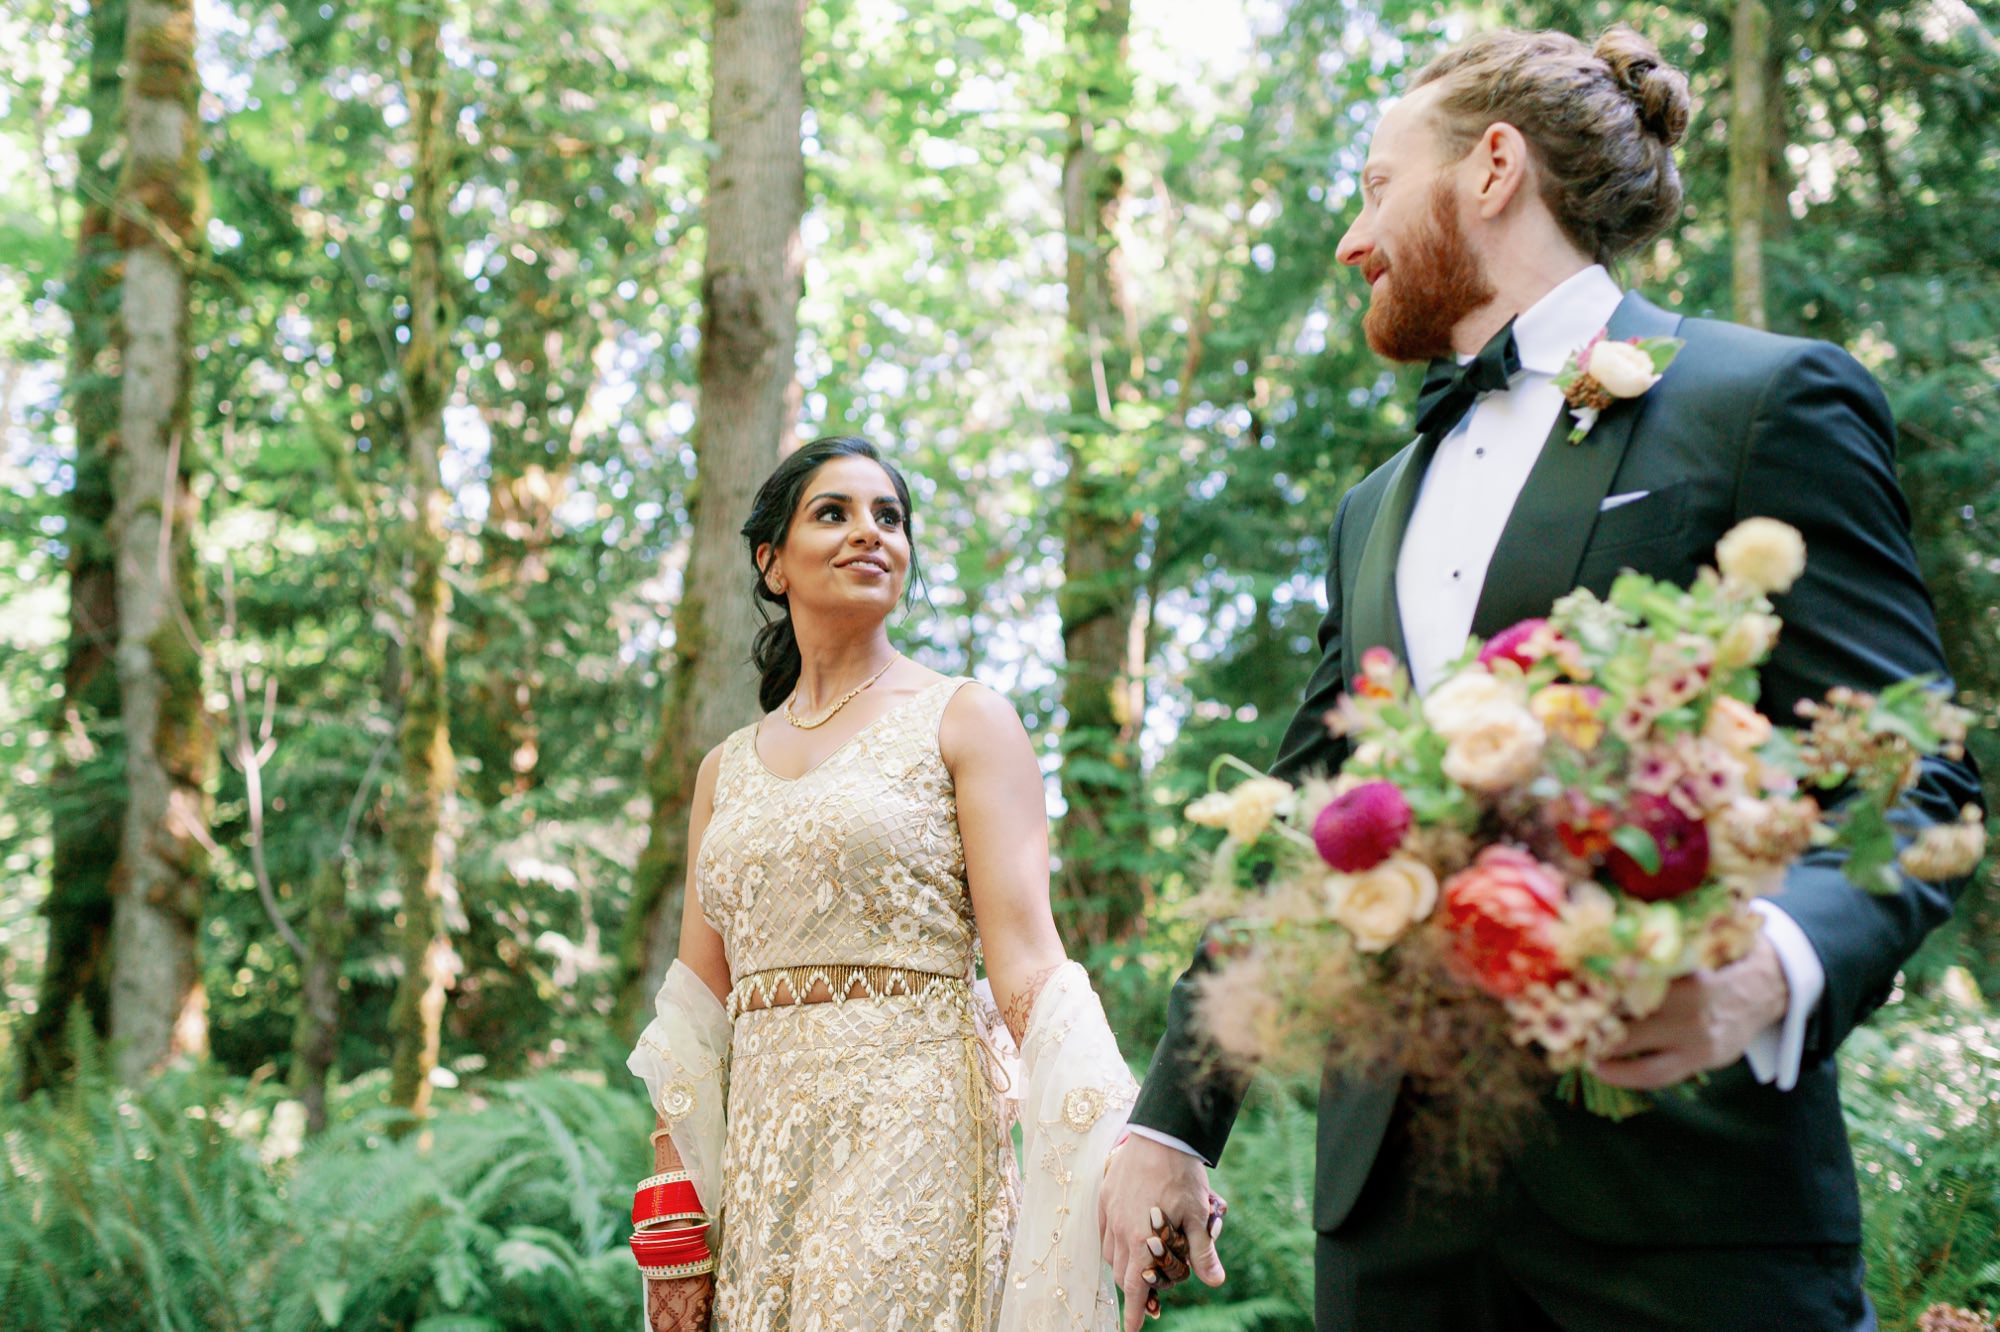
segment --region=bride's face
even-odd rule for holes
[[[866,458],[842,457],[826,463],[808,480],[781,547],[758,552],[770,585],[785,592],[793,612],[839,613],[867,609],[886,617],[899,601],[908,577],[911,553],[905,508],[887,471]]]

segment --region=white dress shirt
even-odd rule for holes
[[[1568,359],[1609,323],[1624,294],[1604,268],[1593,264],[1564,281],[1517,317],[1514,328],[1521,368],[1505,390],[1484,394],[1439,444],[1425,474],[1401,546],[1395,575],[1397,599],[1412,681],[1420,693],[1428,691],[1443,668],[1464,651],[1489,566],[1507,520],[1563,407],[1563,397],[1552,381]],[[1806,1026],[1824,991],[1824,966],[1803,930],[1777,904],[1761,899],[1751,904],[1764,918],[1764,932],[1776,952],[1790,991],[1787,1014],[1752,1041],[1744,1056],[1757,1080],[1788,1091],[1797,1084]],[[1194,1154],[1180,1139],[1134,1124],[1130,1131]],[[1645,497],[1639,492],[1606,497],[1605,510]]]

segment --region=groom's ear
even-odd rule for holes
[[[1517,128],[1507,122],[1495,122],[1484,130],[1461,164],[1477,214],[1482,220],[1493,220],[1502,215],[1520,194],[1534,168],[1525,138]]]

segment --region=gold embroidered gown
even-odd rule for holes
[[[694,880],[704,914],[722,937],[734,982],[714,1332],[987,1332],[994,1325],[1021,1188],[982,1033],[995,1018],[972,998],[975,933],[951,779],[938,749],[944,708],[963,681],[951,678],[901,701],[799,779],[771,773],[756,752],[754,724],[731,735],[722,747],[713,814],[702,843]],[[792,1003],[819,978],[844,999],[828,1003]],[[773,1004],[745,1010],[744,999],[754,992]]]

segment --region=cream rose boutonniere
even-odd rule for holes
[[[1568,360],[1553,381],[1572,410],[1576,422],[1567,440],[1572,445],[1580,443],[1594,426],[1602,411],[1617,401],[1640,397],[1655,386],[1685,343],[1683,339],[1667,337],[1611,341],[1602,330]]]

